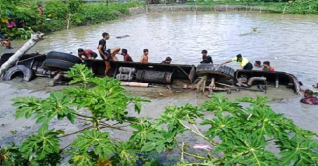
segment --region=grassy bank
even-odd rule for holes
[[[264,10],[275,13],[297,14],[318,14],[318,1],[314,0],[300,0],[284,2],[269,2],[257,1],[257,2],[249,0],[243,1],[230,0],[210,1],[202,1],[200,0],[196,2],[188,2],[185,4],[194,5],[217,6],[218,5],[239,5],[256,6],[262,8],[262,10]]]
[[[129,15],[129,8],[141,5],[143,5],[138,3],[132,3],[118,4],[108,5],[100,3],[89,3],[83,4],[78,8],[76,12],[72,13],[68,12],[67,8],[68,8],[66,4],[59,2],[49,2],[45,4],[46,16],[52,20],[46,21],[38,26],[33,26],[33,30],[38,30],[44,32],[51,32],[67,28],[67,22],[70,18],[70,27],[79,26],[95,24],[116,19],[119,15]]]
[[[57,1],[49,1],[42,3],[44,10],[44,14],[41,16],[38,11],[38,3],[30,2],[26,1],[19,3],[17,1],[15,5],[14,1],[0,7],[6,10],[0,11],[0,30],[3,36],[9,37],[9,39],[27,39],[33,31],[40,31],[46,33],[48,33],[72,27],[79,26],[95,24],[107,21],[116,19],[119,15],[129,15],[129,8],[143,5],[143,3],[135,3],[137,2],[115,4],[99,3],[83,3],[79,0],[70,0],[65,2]],[[10,18],[17,24],[17,28],[7,28],[7,23]]]

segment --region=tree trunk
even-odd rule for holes
[[[68,15],[67,22],[67,31],[69,29],[71,16],[73,14],[69,13]]]
[[[149,83],[145,83],[135,82],[121,82],[121,85],[124,86],[140,87],[148,87],[149,85]]]
[[[42,39],[43,39],[44,33],[38,32],[36,33],[31,35],[31,39],[26,43],[13,55],[1,66],[0,71],[0,75],[1,77],[8,68],[9,68],[15,63],[30,49],[39,41]]]

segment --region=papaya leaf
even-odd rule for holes
[[[47,128],[43,128],[37,132],[37,135],[33,135],[27,138],[22,144],[20,148],[20,151],[24,154],[24,158],[27,159],[33,154],[35,154],[35,156],[34,160],[45,160],[51,156],[55,154],[59,154],[60,153],[59,148],[59,142],[60,140],[58,136],[60,134],[56,132],[53,132],[53,130],[47,130]],[[59,163],[59,159],[54,162]]]
[[[138,159],[136,155],[135,154],[140,151],[134,148],[134,143],[127,141],[129,142],[116,142],[114,146],[116,153],[116,154],[111,157],[110,160],[113,165],[116,165],[120,163],[122,165],[136,165],[136,160]]]
[[[84,65],[80,64],[76,64],[70,69],[71,70],[67,72],[67,76],[72,78],[72,81],[70,81],[70,84],[79,83],[81,83],[81,85],[85,85],[85,87],[87,83],[89,83],[90,78],[92,78],[94,74]]]
[[[313,151],[318,149],[318,143],[315,141],[310,139],[306,139],[302,137],[296,136],[294,137],[288,141],[284,142],[283,141],[280,147],[281,150],[280,155],[282,156],[280,159],[284,165],[291,165],[289,164],[298,165],[314,165],[318,163],[318,156],[317,152]]]
[[[110,139],[108,137],[108,132],[99,132],[95,129],[91,130],[85,130],[83,134],[84,135],[78,135],[76,140],[73,142],[71,146],[74,148],[77,148],[79,152],[80,152],[83,154],[89,151],[91,147],[95,155],[99,155],[102,159],[107,159],[108,155],[109,155],[114,152],[114,148],[112,143]]]
[[[167,124],[168,130],[171,133],[179,134],[184,132],[185,131],[186,131],[185,127],[179,122],[181,121],[185,121],[189,123],[190,124],[196,124],[196,119],[203,119],[203,114],[200,112],[198,107],[188,104],[184,106],[169,106],[165,108],[165,112],[161,114],[160,118],[156,120],[157,125]]]
[[[212,111],[211,112],[215,111],[219,113],[226,112],[228,112],[234,115],[238,115],[245,114],[241,109],[242,109],[242,106],[241,106],[237,103],[232,102],[225,98],[226,97],[221,97],[211,96],[213,97],[209,100],[203,103],[203,105],[199,108],[202,110]]]
[[[41,105],[43,104],[43,100],[36,99],[35,97],[17,97],[12,99],[13,103],[14,101],[13,105],[18,107],[16,111],[16,119],[18,119],[24,116],[27,119],[31,117],[32,115],[33,114],[39,111],[41,111]]]
[[[224,162],[229,164],[232,163],[236,163],[246,165],[256,165],[260,166],[271,165],[273,164],[276,165],[279,163],[277,158],[274,155],[274,154],[266,150],[265,149],[265,148],[268,143],[264,140],[256,139],[257,135],[236,134],[236,139],[234,139],[230,141],[223,142],[216,148],[216,152],[225,152],[225,157]]]
[[[217,118],[210,120],[205,120],[200,124],[203,125],[211,125],[211,126],[205,134],[208,138],[213,139],[217,136],[219,136],[222,140],[223,141],[227,141],[227,139],[234,137],[235,133],[236,135],[236,130],[232,130],[240,127],[235,118],[234,118],[230,116],[217,116]]]
[[[71,156],[70,164],[71,163],[72,163],[76,165],[83,166],[93,165],[97,163],[96,162],[95,158],[91,157],[93,156],[88,153],[85,153],[77,154],[73,152]]]

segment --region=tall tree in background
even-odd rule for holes
[[[67,25],[67,29],[69,29],[70,22],[71,18],[74,13],[78,12],[83,2],[82,0],[67,0],[66,2],[68,6],[68,12]]]

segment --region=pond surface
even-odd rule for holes
[[[201,50],[206,49],[213,59],[214,63],[221,63],[234,57],[239,53],[253,62],[256,60],[265,61],[270,61],[276,71],[284,71],[294,74],[304,85],[304,87],[310,88],[312,84],[317,83],[318,67],[318,16],[296,15],[284,15],[278,14],[234,12],[227,13],[223,12],[219,13],[171,12],[157,14],[145,14],[127,17],[115,21],[93,26],[81,27],[57,32],[49,35],[47,39],[38,43],[30,52],[38,51],[44,53],[54,50],[57,51],[77,53],[77,48],[91,49],[97,52],[97,46],[103,32],[109,32],[111,37],[107,44],[108,47],[117,47],[126,48],[134,61],[138,61],[144,48],[149,49],[149,62],[162,62],[168,55],[173,59],[172,63],[179,64],[198,64],[201,60]],[[318,133],[318,106],[313,106],[303,105],[299,103],[301,97],[285,91],[272,89],[272,94],[276,94],[285,99],[281,100],[275,100],[270,103],[276,112],[284,113],[288,118],[292,118],[296,124]],[[171,100],[175,104],[185,103],[189,100],[196,103],[196,98],[194,101],[190,94],[188,100],[183,97],[178,103],[177,99],[159,99],[165,104],[164,100]],[[230,95],[233,98],[246,95],[253,96],[257,95],[244,92]],[[21,46],[24,41],[14,41],[12,46]],[[232,63],[228,65],[238,70],[239,67],[237,63]],[[130,35],[130,37],[119,39],[115,38],[115,36]],[[255,33],[252,28],[258,28]],[[163,110],[157,110],[158,114]],[[118,55],[120,60],[123,58]],[[3,52],[3,47],[0,51]]]
[[[305,85],[310,86],[318,81],[316,77],[318,70],[315,70],[318,59],[318,16],[294,15],[268,14],[255,12],[256,13],[224,13],[226,12],[214,13],[176,12],[167,12],[159,14],[145,14],[133,16],[102,24],[93,26],[80,27],[56,32],[48,36],[48,39],[40,42],[30,51],[48,52],[52,50],[77,53],[77,48],[88,48],[97,52],[97,46],[103,32],[108,32],[111,36],[107,43],[108,48],[118,46],[122,48],[126,48],[134,61],[138,61],[144,48],[149,48],[149,61],[154,62],[162,62],[168,55],[173,59],[172,63],[183,64],[197,64],[201,59],[201,50],[206,49],[213,59],[214,63],[221,63],[231,58],[240,53],[252,62],[256,60],[264,61],[269,60],[276,71],[284,71],[292,73],[298,77]],[[21,46],[24,41],[13,41],[13,46]],[[115,36],[130,35],[130,37],[119,39],[115,38]],[[238,69],[238,64],[233,63],[228,65]],[[253,32],[253,28],[257,28],[257,32]]]

